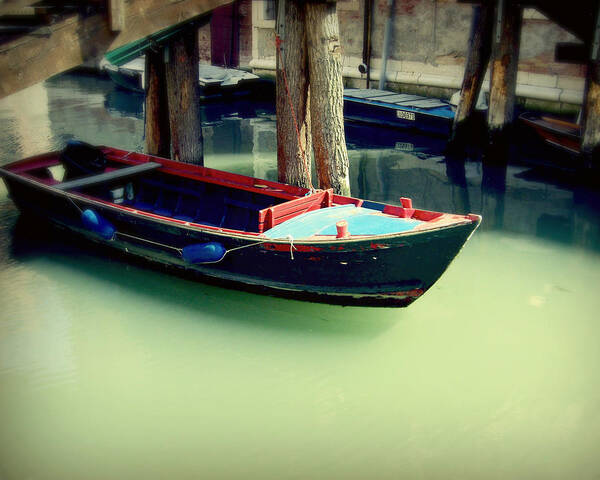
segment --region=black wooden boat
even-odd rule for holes
[[[311,192],[305,189],[108,147],[94,147],[73,141],[63,152],[54,152],[11,163],[0,170],[12,199],[21,210],[89,240],[103,244],[125,253],[170,266],[197,277],[231,287],[307,300],[348,305],[406,306],[426,292],[443,273],[482,220],[477,214],[459,215],[414,209],[409,199],[403,198],[400,205],[391,205],[333,194],[331,190]]]

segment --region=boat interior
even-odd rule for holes
[[[185,224],[197,224],[211,228],[238,231],[275,238],[290,236],[297,238],[320,236],[341,235],[336,229],[337,222],[346,221],[352,235],[366,235],[396,233],[409,230],[423,229],[426,223],[442,223],[464,221],[466,217],[413,209],[411,199],[401,199],[401,205],[397,206],[336,195],[330,190],[318,191],[308,195],[306,189],[148,156],[104,147],[100,150],[88,151],[86,146],[83,153],[70,151],[39,156],[10,166],[12,172],[60,190],[78,194],[96,201],[117,205],[129,211],[143,212]]]
[[[425,97],[419,95],[407,94],[401,94],[391,91],[372,89],[348,88],[344,90],[344,96],[346,100],[370,102],[377,102],[396,105],[408,108],[424,109],[445,108],[450,108],[449,103],[440,99]]]

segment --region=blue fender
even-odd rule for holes
[[[227,251],[221,243],[215,242],[208,242],[210,243],[195,244],[187,246],[182,249],[182,256],[185,261],[189,263],[216,263],[223,259]]]
[[[97,234],[107,240],[111,240],[113,237],[116,231],[115,227],[98,213],[91,209],[87,209],[82,212],[81,216],[82,222],[85,228]]]

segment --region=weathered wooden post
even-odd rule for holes
[[[487,121],[490,139],[493,143],[497,141],[505,141],[506,128],[513,120],[515,100],[520,38],[522,19],[522,7],[514,0],[497,0],[496,7],[494,33],[492,50],[491,81],[488,115]]]
[[[306,18],[310,91],[310,111],[314,153],[320,188],[333,188],[336,193],[350,195],[349,164],[345,138],[343,115],[343,91],[341,50],[336,1],[319,2],[310,0],[306,2]]]
[[[157,47],[146,51],[145,66],[145,87],[146,91],[145,106],[145,132],[146,152],[150,154],[170,158],[170,146],[171,142],[168,109],[166,83],[166,72],[164,60],[164,49]]]
[[[125,27],[125,0],[108,0],[108,5],[107,6],[109,17],[109,22],[111,31],[115,32],[122,31]]]
[[[596,20],[595,27],[592,38],[587,72],[582,125],[583,123],[582,142],[581,148],[587,167],[599,167],[598,160],[600,156],[600,6],[596,6]]]
[[[304,7],[300,0],[279,0],[277,20],[277,48],[276,101],[277,127],[277,156],[279,181],[308,188],[310,185],[312,145],[310,127],[308,66]]]
[[[464,144],[468,136],[475,109],[490,58],[493,24],[493,5],[485,1],[482,5],[473,5],[473,14],[466,62],[460,97],[453,123],[451,138],[451,143],[457,146]]]
[[[173,38],[167,48],[166,77],[169,117],[171,137],[171,156],[174,160],[203,165],[203,142],[201,126],[200,101],[198,78],[199,52],[197,36],[197,27],[194,23]]]

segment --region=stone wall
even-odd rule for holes
[[[393,21],[389,58],[386,69],[387,89],[418,92],[447,98],[461,86],[473,6],[453,0],[394,0]],[[566,111],[575,111],[582,103],[585,73],[585,66],[553,62],[556,42],[576,41],[576,38],[532,9],[524,9],[517,92],[520,101],[527,107]],[[364,0],[338,0],[341,42],[344,52],[344,76],[347,85],[364,87],[366,76],[358,71],[358,66],[362,61]],[[255,0],[252,4],[252,58],[249,65],[256,70],[270,73],[275,69],[274,19],[269,18],[268,0]],[[385,25],[389,14],[388,0],[374,0],[372,13],[371,62],[371,78],[376,86],[381,72]]]

